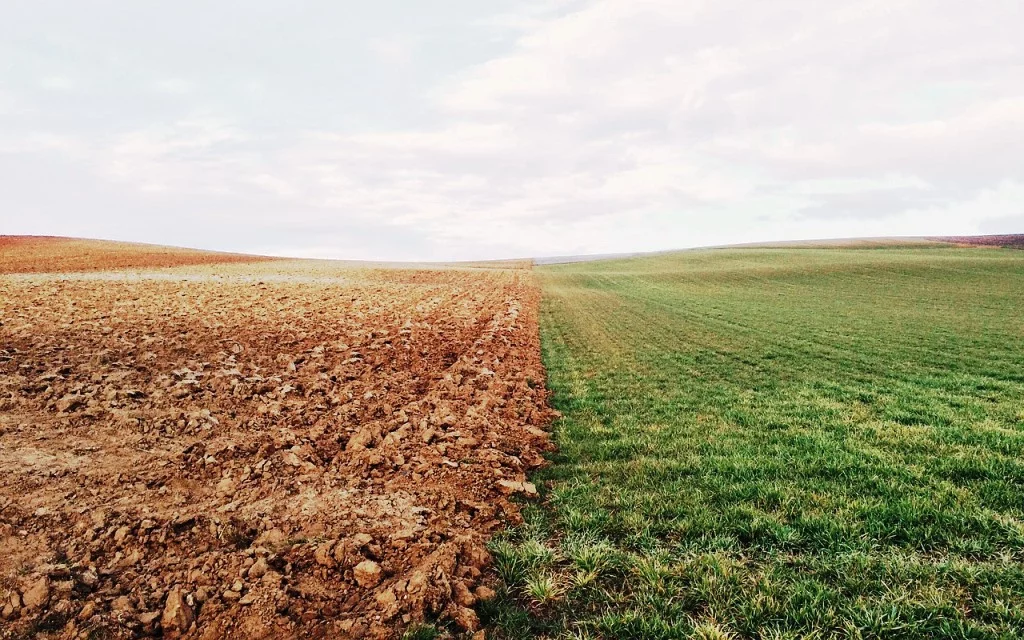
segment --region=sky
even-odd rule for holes
[[[1024,233],[1024,4],[1018,0],[843,0],[565,0],[305,1],[5,0],[0,6],[0,233],[92,237],[290,256],[384,260],[456,260],[645,251],[747,242],[814,238]]]

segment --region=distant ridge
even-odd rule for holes
[[[935,238],[933,239],[937,241],[961,245],[993,247],[1004,248],[1024,249],[1024,234],[1009,234],[1007,235],[960,236]]]
[[[964,236],[922,236],[846,238],[760,242],[725,245],[715,245],[682,249],[645,252],[625,252],[621,253],[551,256],[535,258],[534,263],[538,265],[546,265],[652,256],[688,251],[727,249],[806,248],[863,248],[931,246],[950,245],[1001,248],[1024,249],[1024,234],[1005,234],[999,235]]]
[[[90,271],[133,268],[155,268],[191,265],[279,260],[286,258],[194,249],[143,243],[52,236],[0,235],[0,273],[24,273]],[[632,252],[546,256],[528,259],[452,262],[379,262],[342,260],[366,265],[414,267],[418,265],[443,265],[476,268],[529,268],[530,264],[546,265],[652,256],[688,251],[730,249],[807,248],[856,248],[934,246],[951,245],[969,247],[1024,249],[1024,234],[1003,234],[999,235],[846,238],[764,242],[709,246],[647,252]]]
[[[140,268],[156,268],[203,264],[250,262],[272,260],[277,258],[138,243],[50,236],[18,236],[0,235],[0,273],[77,272]]]

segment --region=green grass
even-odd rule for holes
[[[414,624],[402,635],[402,640],[434,640],[440,637],[441,633],[437,628],[432,625],[424,624]]]
[[[559,451],[538,478],[544,488],[544,504],[526,509],[526,524],[496,541],[493,548],[505,590],[482,614],[504,637],[629,638],[1001,638],[1024,637],[1024,252],[943,248],[882,248],[878,249],[752,249],[692,252],[639,259],[552,266],[538,269],[544,291],[541,339],[555,406],[565,415],[555,426]]]

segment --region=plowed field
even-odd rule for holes
[[[490,596],[486,541],[494,530],[519,518],[513,496],[534,494],[525,472],[543,464],[548,418],[537,332],[538,292],[529,269],[363,269],[309,261],[269,261],[91,273],[7,273],[0,280],[0,638],[21,637],[395,637],[416,621],[439,619],[470,633],[479,627],[474,605]]]
[[[0,273],[83,272],[117,269],[135,269],[223,263],[254,262],[276,260],[268,257],[206,251],[174,247],[59,237],[35,236],[0,236]]]
[[[977,236],[948,237],[939,239],[942,241],[965,246],[974,246],[1004,248],[1024,248],[1024,234],[1017,234],[1015,235],[999,235]]]

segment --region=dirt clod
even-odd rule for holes
[[[194,618],[192,610],[186,602],[180,587],[176,585],[168,593],[161,618],[164,637],[169,638],[179,637],[187,632],[193,623]]]
[[[29,586],[22,595],[21,599],[24,607],[29,610],[36,610],[42,608],[49,602],[50,596],[50,585],[49,580],[45,577],[40,577]]]
[[[353,571],[354,577],[359,586],[366,588],[371,588],[375,586],[380,582],[382,575],[381,567],[375,562],[371,560],[365,560],[355,566]]]

